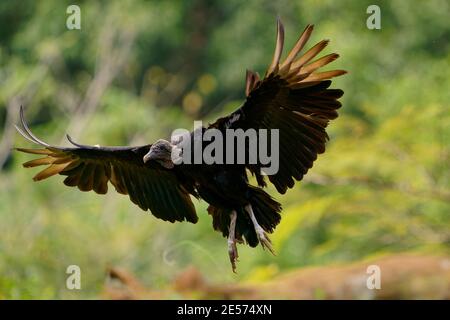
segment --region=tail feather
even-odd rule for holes
[[[276,201],[267,193],[261,189],[250,185],[249,200],[256,218],[261,227],[268,233],[272,233],[275,229],[281,219],[280,213],[281,211],[281,205]],[[236,208],[237,214],[236,231],[235,236],[238,241],[245,241],[250,247],[256,247],[259,242],[251,220],[250,219],[248,214],[243,207]],[[224,237],[228,237],[230,221],[230,211],[227,209],[218,208],[211,205],[207,208],[209,213],[213,219],[213,228],[217,231],[221,232]]]
[[[281,204],[276,201],[267,193],[263,190],[255,187],[251,187],[251,192],[250,203],[253,209],[256,218],[261,227],[268,233],[272,233],[280,221],[281,219],[280,213],[282,209]]]

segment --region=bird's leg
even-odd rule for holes
[[[237,218],[237,212],[233,209],[230,215],[230,222],[228,240],[228,251],[233,272],[236,273],[236,262],[238,258],[238,253],[236,243],[235,231]]]
[[[264,250],[266,248],[275,256],[275,252],[272,246],[271,240],[268,236],[267,232],[260,226],[253,212],[251,204],[245,205],[245,209],[249,215],[252,222],[259,241]]]

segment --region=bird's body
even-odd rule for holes
[[[25,162],[24,167],[48,166],[33,178],[38,181],[57,174],[65,175],[64,185],[76,186],[82,191],[93,190],[100,194],[106,194],[110,182],[118,193],[129,194],[130,200],[144,210],[149,210],[158,218],[172,222],[184,220],[195,223],[198,219],[190,196],[201,198],[209,204],[208,211],[213,220],[213,228],[227,237],[230,260],[234,271],[237,257],[236,242],[245,242],[253,247],[259,244],[273,252],[271,244],[267,234],[272,232],[280,220],[281,205],[262,189],[266,184],[266,179],[261,171],[264,167],[262,161],[248,162],[251,151],[248,145],[243,146],[248,156],[244,162],[233,163],[217,162],[211,164],[175,161],[171,153],[181,146],[179,141],[158,140],[154,144],[134,147],[107,147],[79,145],[69,138],[74,147],[56,147],[43,142],[31,133],[20,110],[23,129],[17,129],[24,137],[43,148],[37,149],[17,148],[23,152],[41,155],[41,158]],[[213,129],[225,136],[229,130],[275,130],[279,131],[278,156],[279,169],[267,177],[280,193],[284,193],[306,174],[319,154],[324,152],[327,136],[325,129],[329,121],[337,117],[336,110],[342,105],[337,101],[343,94],[342,90],[328,88],[331,82],[330,78],[344,74],[342,70],[315,72],[320,68],[336,59],[338,54],[330,54],[310,62],[327,45],[328,41],[322,41],[297,58],[312,33],[313,27],[308,25],[294,47],[283,62],[280,61],[284,38],[283,25],[278,21],[277,44],[272,62],[262,80],[257,73],[247,71],[246,92],[247,98],[244,104],[233,113],[200,130],[206,132]],[[192,148],[184,156],[194,157],[199,150]],[[258,187],[250,184],[248,174],[255,176]],[[224,142],[223,153],[229,155],[231,151],[228,144]],[[188,135],[188,140],[195,140],[195,130]],[[212,141],[203,145],[199,152],[204,151]]]

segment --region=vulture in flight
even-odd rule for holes
[[[238,255],[237,242],[255,247],[259,244],[274,254],[268,234],[273,232],[280,220],[281,205],[263,190],[267,180],[274,185],[277,191],[283,194],[306,174],[319,154],[324,152],[328,136],[325,130],[329,121],[336,118],[341,104],[338,100],[344,93],[339,89],[330,89],[331,78],[345,74],[344,70],[319,71],[323,67],[339,57],[334,53],[315,58],[327,45],[329,40],[322,40],[301,54],[313,30],[313,25],[308,25],[284,60],[281,59],[284,41],[284,27],[278,19],[275,51],[271,62],[262,80],[256,72],[246,71],[246,99],[236,111],[201,129],[205,131],[213,128],[223,133],[228,129],[279,129],[279,170],[274,174],[266,176],[261,172],[262,163],[224,164],[175,164],[171,155],[178,142],[161,139],[152,144],[137,146],[112,147],[81,145],[66,136],[73,147],[62,147],[50,145],[37,138],[30,130],[25,121],[22,107],[20,111],[21,128],[15,127],[22,136],[40,147],[35,149],[17,148],[21,152],[37,155],[39,158],[23,163],[23,167],[47,166],[32,178],[38,182],[57,174],[65,176],[64,184],[82,191],[93,191],[99,194],[107,194],[109,182],[117,192],[129,196],[130,200],[144,210],[148,210],[156,217],[170,222],[181,221],[196,223],[198,219],[191,197],[204,200],[209,204],[208,212],[212,217],[213,228],[223,234],[228,240],[228,252],[232,268],[235,273]],[[250,185],[248,174],[254,175],[258,186]]]

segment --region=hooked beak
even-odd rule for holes
[[[155,155],[154,152],[151,151],[147,153],[143,158],[143,162],[145,163],[151,160],[154,160],[155,159]]]

